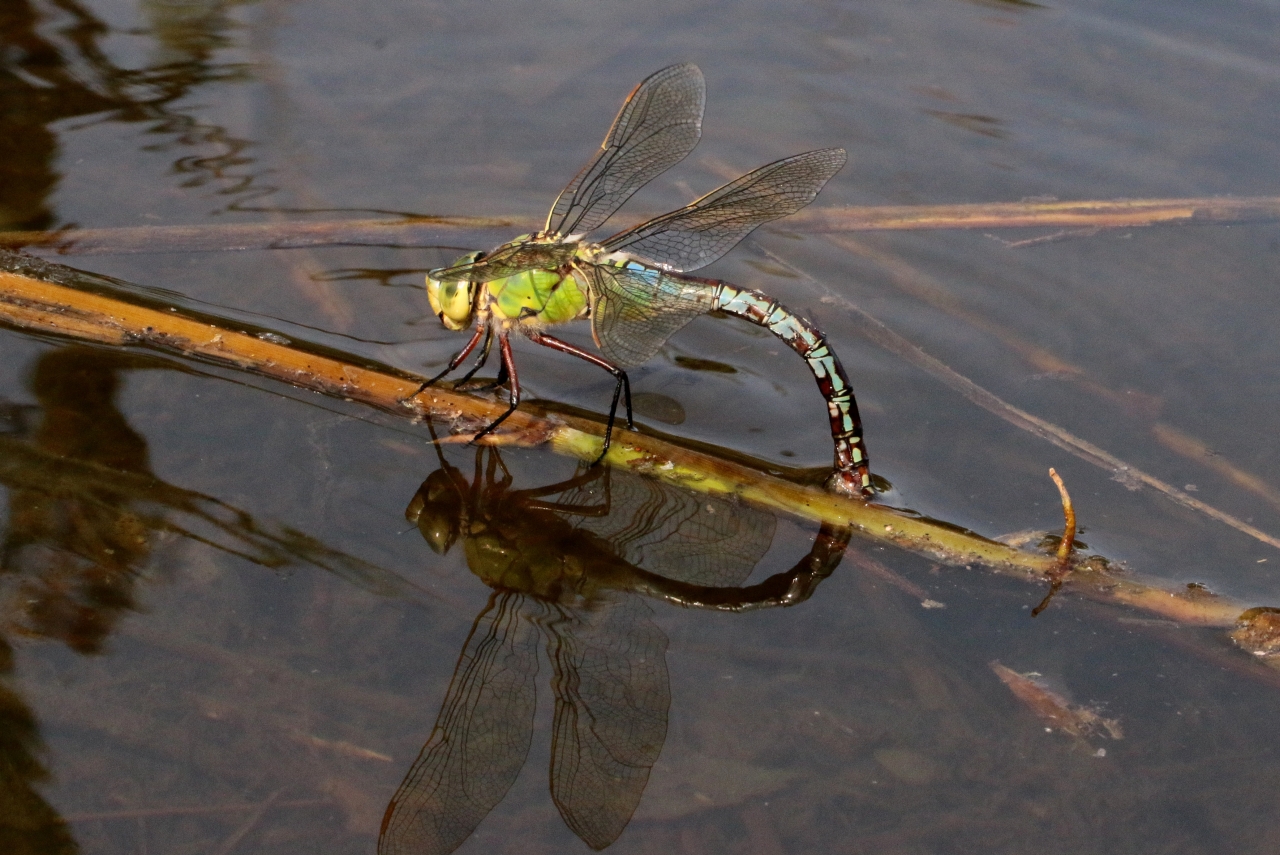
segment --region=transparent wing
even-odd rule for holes
[[[642,81],[627,98],[597,154],[562,191],[548,215],[546,232],[563,235],[588,232],[600,226],[638,189],[688,155],[699,141],[705,98],[705,81],[697,65],[686,63],[664,68]]]
[[[671,336],[694,318],[714,308],[714,290],[711,286],[668,275],[656,269],[648,270],[601,265],[580,265],[574,271],[592,294],[592,327],[596,344],[609,360],[622,367],[639,365],[651,358]]]
[[[533,727],[538,634],[532,622],[521,617],[522,595],[505,593],[494,595],[473,626],[430,738],[388,805],[378,843],[378,855],[447,855],[459,846],[503,797],[515,780],[527,756]]]
[[[636,808],[665,741],[670,695],[665,655],[668,638],[652,623],[648,606],[634,596],[624,595],[597,601],[582,609],[552,609],[553,619],[547,622],[548,651],[554,670],[555,707],[551,767],[551,794],[566,824],[595,851],[605,848],[621,834]]]
[[[771,546],[777,519],[768,512],[714,496],[694,493],[620,470],[610,470],[607,485],[600,479],[562,494],[559,504],[595,508],[603,502],[607,488],[609,514],[576,518],[573,524],[602,538],[629,564],[676,581],[707,587],[733,587],[745,581]]]
[[[607,251],[623,251],[680,271],[696,270],[720,258],[761,224],[792,214],[810,203],[828,180],[840,170],[846,161],[846,152],[838,147],[805,153],[771,163],[719,188],[680,209],[648,221],[607,239],[602,245]]]
[[[555,269],[571,261],[577,248],[576,244],[517,241],[499,248],[475,262],[432,270],[428,275],[436,281],[457,281],[488,282],[528,270],[541,269]]]

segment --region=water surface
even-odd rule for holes
[[[0,0],[0,229],[38,229],[250,222],[405,212],[538,219],[601,138],[627,90],[657,67],[688,59],[707,74],[708,106],[700,148],[640,194],[616,224],[678,206],[731,176],[797,151],[841,144],[851,157],[817,205],[1279,194],[1280,7],[1274,2],[1027,2],[512,4],[55,3]],[[430,735],[472,626],[492,593],[470,570],[462,543],[439,555],[404,511],[440,464],[427,429],[273,383],[142,351],[111,352],[6,330],[0,376],[8,473],[5,490],[3,803],[23,820],[0,830],[9,852],[374,852],[384,809]],[[631,852],[1266,852],[1276,851],[1276,684],[1218,631],[1181,628],[1065,596],[1032,620],[1042,589],[854,541],[836,571],[795,608],[733,613],[688,609],[628,592],[620,607],[662,652],[670,699],[663,742],[634,818],[608,851]],[[1280,605],[1277,549],[1071,456],[980,408],[868,338],[857,306],[992,393],[1273,536],[1280,534],[1280,232],[1273,222],[1052,235],[1050,231],[875,233],[838,240],[784,230],[759,233],[707,273],[764,290],[814,319],[853,374],[875,471],[895,487],[883,500],[992,536],[1061,525],[1050,465],[1067,479],[1091,550],[1174,584],[1196,582],[1255,605]],[[75,256],[64,263],[179,295],[188,304],[421,373],[437,371],[461,343],[428,313],[421,274],[472,247],[461,237],[451,246]],[[831,456],[822,404],[802,364],[765,333],[727,319],[698,319],[632,378],[654,407],[645,424],[785,466],[821,467]],[[541,651],[530,751],[513,786],[459,852],[585,851],[550,797],[556,665]],[[996,679],[994,659],[1122,722],[1123,740],[1053,734]],[[601,413],[612,379],[552,352],[516,345],[529,395]],[[814,546],[814,527],[744,514],[752,531],[773,530],[760,552],[739,560],[751,584],[792,569]],[[515,490],[543,488],[575,477],[574,463],[529,451],[505,453]],[[59,458],[127,474],[53,490]],[[682,563],[656,547],[625,562],[656,574]],[[444,459],[471,479],[477,451],[454,445]],[[910,585],[893,585],[858,561],[870,555]],[[640,516],[623,502],[619,526]]]

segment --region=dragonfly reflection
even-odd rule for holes
[[[848,529],[823,528],[809,554],[792,569],[751,586],[739,587],[772,544],[774,517],[721,498],[693,495],[628,473],[594,467],[561,482],[536,489],[517,489],[496,448],[480,448],[471,481],[446,461],[425,480],[406,512],[435,552],[444,553],[461,539],[469,568],[494,590],[466,642],[430,737],[387,807],[379,840],[379,855],[421,855],[453,852],[503,798],[522,768],[532,739],[539,637],[545,638],[555,698],[550,773],[550,793],[565,823],[593,849],[604,849],[621,834],[638,804],[665,739],[670,698],[665,653],[668,639],[652,621],[646,596],[690,607],[737,611],[795,604],[808,598],[838,564],[851,535]]]

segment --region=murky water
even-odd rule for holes
[[[6,330],[0,336],[5,530],[0,700],[0,851],[28,853],[374,853],[385,807],[415,767],[477,781],[478,827],[458,852],[574,852],[623,828],[609,852],[1275,852],[1278,681],[1214,629],[1191,629],[1065,595],[1032,620],[1043,589],[852,540],[847,550],[811,525],[664,491],[621,473],[604,485],[562,458],[514,449],[497,458],[455,445],[438,457],[426,428],[275,383],[145,350],[102,349]],[[1280,194],[1280,6],[1275,2],[1028,2],[500,4],[64,3],[0,0],[0,229],[226,224],[407,212],[537,219],[594,148],[628,89],[659,66],[691,59],[707,74],[708,106],[700,148],[640,194],[617,224],[678,206],[731,176],[790,153],[842,144],[851,156],[817,206]],[[1059,233],[1043,230],[789,234],[785,221],[756,235],[708,273],[771,293],[825,329],[854,379],[875,471],[895,486],[882,500],[991,536],[1061,526],[1050,465],[1067,479],[1090,550],[1176,585],[1194,581],[1251,604],[1280,606],[1280,549],[1031,436],[874,341],[862,309],[980,387],[1273,538],[1280,536],[1280,228],[1273,222]],[[515,233],[432,246],[77,255],[59,261],[174,294],[180,303],[421,373],[437,371],[464,339],[440,329],[420,288],[424,271]],[[699,318],[632,378],[646,425],[786,466],[821,467],[831,459],[824,409],[803,364],[766,333],[730,319]],[[539,561],[605,568],[592,596],[554,604],[485,587],[499,541],[452,530],[462,510]],[[556,353],[516,346],[528,395],[602,413],[613,380]],[[1051,732],[992,672],[994,659],[1121,723],[1124,738]],[[672,605],[712,605],[714,589],[787,577],[816,555],[832,575],[808,579],[804,603],[737,613]],[[414,762],[443,710],[489,727],[471,746],[485,762]],[[501,691],[468,693],[468,673],[504,674]],[[625,788],[587,779],[609,767]]]

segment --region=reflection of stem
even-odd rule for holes
[[[788,217],[785,229],[792,232],[833,232],[940,229],[987,229],[1047,227],[1098,229],[1170,225],[1272,221],[1280,218],[1280,196],[1261,197],[1111,200],[958,204],[953,205],[812,207]],[[514,217],[479,218],[440,216],[407,216],[398,220],[378,219],[201,226],[144,227],[43,232],[0,232],[0,248],[54,246],[62,253],[94,253],[260,249],[343,244],[370,244],[390,246],[423,246],[445,239],[454,244],[465,239],[464,229],[529,228],[533,224]]]
[[[28,258],[0,256],[0,321],[26,330],[113,345],[142,345],[234,368],[405,416],[449,421],[460,432],[474,432],[477,424],[490,422],[506,407],[433,386],[409,403],[403,400],[419,388],[420,381],[339,353],[322,353],[266,340],[238,331],[233,326],[128,302],[125,296],[105,296],[120,284]],[[762,470],[715,454],[698,452],[647,433],[624,432],[617,436],[606,460],[609,464],[707,494],[732,496],[772,510],[838,526],[851,526],[863,537],[908,549],[954,565],[978,565],[1021,578],[1042,579],[1056,564],[1051,556],[1023,552],[968,532],[887,507],[848,498],[765,474]],[[1234,625],[1244,606],[1223,598],[1172,590],[1112,572],[1100,563],[1075,569],[1082,595],[1141,608],[1184,622],[1220,626]],[[556,452],[588,462],[599,454],[604,427],[600,422],[571,416],[537,417],[531,407],[512,414],[503,433],[490,437],[490,444],[545,445]],[[2,270],[39,269],[43,277],[91,285],[99,294]]]

